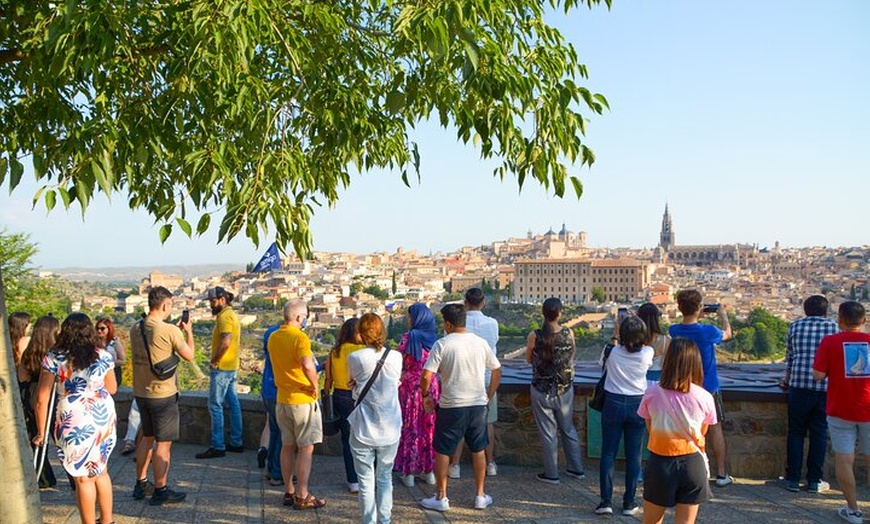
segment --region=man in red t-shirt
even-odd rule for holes
[[[858,301],[848,301],[840,304],[838,322],[842,332],[822,338],[813,365],[813,377],[818,381],[828,378],[828,390],[826,408],[830,438],[836,457],[836,473],[839,486],[847,500],[847,506],[839,509],[838,514],[844,521],[859,524],[863,523],[863,516],[857,505],[856,483],[853,469],[856,441],[860,440],[861,450],[870,469],[870,335],[864,332],[866,317],[865,309]]]

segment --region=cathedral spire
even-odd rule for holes
[[[659,246],[663,248],[666,251],[675,244],[674,239],[674,233],[672,224],[672,220],[667,201],[666,204],[662,220]]]

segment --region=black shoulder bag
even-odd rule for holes
[[[341,424],[346,418],[337,415],[332,406],[330,395],[323,395],[324,405],[321,411],[322,415],[322,431],[325,436],[333,436],[339,432]],[[373,372],[353,406],[351,413],[361,403],[370,389],[381,370],[383,366],[390,349],[385,346],[384,353],[377,363]],[[330,358],[330,366],[333,364]]]
[[[149,343],[145,333],[144,324],[144,320],[140,320],[139,327],[148,359],[150,368],[153,374],[160,380],[166,380],[171,378],[175,375],[180,359],[174,352],[167,358],[155,364],[152,359]]]
[[[606,362],[609,357],[611,352],[614,347],[612,344],[607,344],[604,349],[603,370],[602,376],[596,385],[592,396],[588,402],[588,407],[599,412],[603,410],[606,392],[604,388],[607,374],[606,367]]]

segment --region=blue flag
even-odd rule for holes
[[[253,269],[252,272],[263,272],[282,269],[281,259],[278,250],[277,245],[274,241]]]

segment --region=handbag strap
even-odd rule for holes
[[[390,350],[388,347],[385,347],[383,356],[379,359],[373,372],[369,379],[366,383],[364,387],[359,396],[354,404],[354,409],[361,403],[370,389],[381,370],[384,364],[386,358]]]

